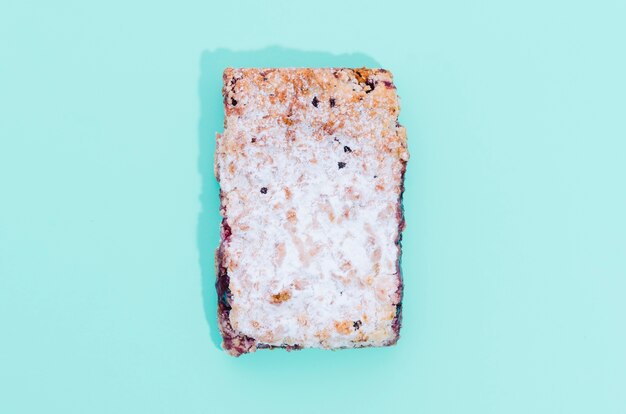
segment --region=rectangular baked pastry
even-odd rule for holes
[[[391,73],[381,69],[324,68],[320,69],[228,69],[223,74],[223,91],[225,114],[224,133],[216,136],[215,173],[221,187],[221,242],[216,254],[219,327],[223,337],[223,348],[235,357],[262,348],[284,347],[289,350],[309,347],[330,349],[393,345],[399,339],[401,316],[402,280],[400,270],[400,243],[404,222],[402,207],[403,180],[408,156],[405,129],[398,124],[399,104]]]

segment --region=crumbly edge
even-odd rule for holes
[[[216,288],[218,300],[218,325],[223,339],[222,346],[230,355],[238,357],[244,354],[254,352],[258,349],[271,349],[282,348],[288,351],[304,349],[299,345],[289,345],[275,346],[262,343],[253,338],[243,334],[232,327],[230,320],[231,301],[232,297],[229,287],[230,279],[226,268],[223,264],[223,247],[231,232],[221,190],[220,191],[220,212],[223,218],[220,227],[220,244],[215,254],[216,272]],[[401,244],[403,231],[406,225],[404,213],[403,198],[405,186],[406,161],[402,160],[402,168],[400,190],[397,205],[398,233],[395,243],[398,249],[397,271],[398,279],[398,286],[397,293],[400,299],[396,307],[396,315],[391,323],[396,336],[382,346],[390,346],[395,345],[399,339],[402,322],[403,278],[401,270],[401,259],[402,251]],[[229,108],[227,101],[231,68],[227,68],[224,72],[222,93],[224,102],[225,113],[224,124],[224,131],[227,127],[227,116]],[[360,68],[356,69],[342,68],[352,70],[357,78],[363,78],[363,82],[367,83],[367,75],[375,69]],[[405,130],[396,118],[396,123],[399,133],[407,134]],[[372,347],[371,345],[361,346],[342,347],[349,349],[361,347]],[[219,183],[219,177],[217,173],[217,158],[215,162],[216,177]],[[395,89],[393,82],[390,86]]]

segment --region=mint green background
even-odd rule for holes
[[[344,2],[337,1],[293,2],[132,2],[2,1],[0,11],[0,413],[626,413],[626,102],[626,3],[618,1]],[[225,66],[381,66],[393,71],[403,104],[401,122],[408,128],[411,156],[406,183],[405,208],[408,225],[404,239],[405,310],[402,338],[396,348],[349,351],[261,352],[235,360],[217,348],[212,251],[218,243],[217,186],[212,176],[213,132],[221,130],[220,71]]]

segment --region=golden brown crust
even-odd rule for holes
[[[248,110],[246,99],[256,100],[254,108],[262,106],[267,108],[267,115],[287,127],[295,127],[304,120],[301,114],[306,113],[315,114],[312,119],[315,139],[322,140],[324,136],[331,135],[341,128],[349,128],[355,137],[367,136],[367,125],[352,124],[346,125],[347,120],[357,120],[365,116],[375,117],[379,111],[388,111],[391,116],[385,118],[387,122],[397,122],[400,108],[392,74],[387,70],[362,68],[354,69],[343,68],[331,69],[269,69],[263,70],[251,68],[240,69],[226,68],[223,77],[224,81],[223,92],[226,117],[225,122],[232,116],[244,116]],[[389,156],[390,153],[398,153],[403,160],[408,160],[405,129],[398,125],[377,125],[383,136],[378,140],[381,151],[380,157]],[[301,96],[312,96],[317,103],[315,112],[307,111],[307,103],[301,100]],[[293,128],[287,128],[287,135]]]

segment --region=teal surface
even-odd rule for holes
[[[165,2],[8,1],[0,6],[0,413],[626,413],[626,53],[626,3],[618,1],[518,1],[369,2],[365,1]],[[220,71],[226,66],[381,66],[393,71],[402,101],[401,121],[408,129],[411,156],[406,181],[403,273],[406,282],[403,335],[396,348],[348,351],[264,351],[234,360],[217,347],[213,255],[218,239],[218,188],[211,172],[215,132],[221,130]]]

